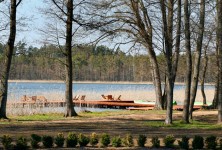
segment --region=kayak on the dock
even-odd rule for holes
[[[134,103],[139,104],[151,104],[155,105],[155,101],[141,100],[134,100]],[[177,105],[177,102],[175,101],[173,101],[173,105]]]
[[[155,105],[155,101],[141,100],[134,100],[134,103],[139,104],[151,104]]]

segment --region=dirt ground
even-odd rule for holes
[[[142,114],[130,114],[114,116],[98,117],[86,118],[82,117],[71,119],[52,121],[23,121],[15,122],[11,121],[10,123],[0,123],[0,131],[1,135],[5,134],[9,134],[13,137],[24,136],[29,136],[34,133],[41,135],[51,135],[55,136],[56,134],[61,132],[65,134],[65,135],[69,132],[74,132],[79,133],[90,134],[95,131],[98,134],[103,133],[107,133],[112,136],[117,135],[123,136],[128,133],[132,134],[134,136],[141,134],[146,134],[148,138],[156,135],[159,137],[164,137],[167,135],[172,134],[176,137],[180,137],[183,135],[189,135],[191,138],[195,135],[201,135],[203,136],[214,135],[218,137],[222,137],[222,131],[218,129],[211,130],[203,129],[176,129],[160,127],[161,128],[147,126],[144,122],[149,121],[155,121],[159,120],[160,122],[164,122],[165,114],[153,114],[149,115],[141,113]],[[217,111],[194,111],[194,119],[208,122],[217,124]],[[173,116],[173,120],[180,120],[182,117],[182,112],[175,112]]]

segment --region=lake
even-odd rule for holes
[[[117,98],[120,94],[122,100],[138,100],[140,99],[153,101],[155,100],[155,96],[154,85],[150,84],[120,83],[81,83],[73,83],[73,96],[78,95],[86,95],[86,100],[102,100],[101,94],[107,95],[110,94]],[[65,83],[49,82],[9,82],[9,95],[8,99],[11,101],[18,101],[23,95],[32,96],[37,95],[41,95],[45,96],[48,100],[60,100],[64,99],[65,87]],[[184,100],[185,86],[181,84],[176,84],[174,91],[174,100],[181,102]],[[214,94],[214,85],[206,85],[205,90],[208,102],[212,101]],[[195,101],[202,101],[202,96],[200,92],[200,87],[198,87],[197,100]]]

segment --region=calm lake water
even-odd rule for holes
[[[74,83],[73,86],[73,96],[78,95],[86,95],[86,100],[100,100],[102,99],[101,94],[107,95],[110,94],[115,96],[113,97],[119,97],[117,96],[121,95],[121,99],[126,100],[134,100],[138,99],[149,100],[155,100],[155,96],[154,87],[152,84],[121,84],[115,83],[117,84],[110,83],[106,84],[102,83],[103,84],[97,83]],[[65,88],[65,84],[63,83],[49,83],[23,82],[10,82],[9,85],[9,97],[8,99],[12,101],[16,101],[20,99],[23,95],[31,96],[38,95],[42,95],[46,97],[47,99],[52,100],[59,100],[64,99]],[[182,101],[184,97],[184,85],[176,85],[175,88],[174,95],[174,99],[178,101]],[[206,85],[205,88],[206,94],[209,101],[211,101],[213,97],[214,90],[214,86],[210,85]],[[201,101],[202,97],[199,90],[198,89],[197,100],[197,101]]]
[[[86,100],[102,100],[101,94],[107,95],[110,94],[114,96],[114,98],[120,95],[122,100],[144,100],[155,101],[155,95],[154,86],[151,84],[137,84],[133,83],[133,84],[127,83],[129,84],[107,83],[73,83],[73,96],[78,95],[86,95]],[[40,95],[45,96],[49,100],[60,100],[64,99],[65,91],[65,83],[59,83],[47,82],[43,83],[35,82],[9,82],[9,101],[19,101],[23,95],[31,96]],[[65,113],[65,107],[38,107],[34,108],[26,107],[24,108],[8,108],[6,113],[13,115],[26,115],[40,113]],[[176,100],[178,104],[182,104],[184,99],[185,87],[184,85],[176,85],[174,91],[174,100]],[[214,94],[214,86],[210,85],[205,85],[205,91],[206,95],[208,104],[212,103],[212,101]],[[82,111],[86,109],[90,111],[107,111],[107,109],[93,108],[75,107],[76,112]],[[200,90],[200,86],[197,93],[196,101],[202,102],[202,96]],[[112,109],[108,109],[109,111],[113,111]],[[116,111],[118,110],[113,110]]]

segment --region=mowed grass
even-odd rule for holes
[[[184,123],[180,120],[175,120],[172,125],[167,125],[163,122],[165,121],[146,121],[145,120],[144,125],[149,126],[155,128],[160,128],[177,129],[204,129],[215,130],[213,129],[218,130],[222,130],[222,124],[215,124],[204,122],[199,121],[195,121],[195,120],[190,122],[189,124]]]
[[[50,114],[38,114],[30,115],[14,116],[9,116],[10,120],[13,121],[21,122],[26,121],[48,121],[63,120],[67,118],[63,117],[64,114],[52,113],[48,113]]]
[[[86,120],[89,118],[91,119],[96,118],[94,119],[102,118],[119,116],[136,115],[134,116],[145,115],[165,115],[166,111],[160,110],[139,111],[118,110],[115,111],[111,111],[95,112],[80,112],[77,117],[70,117],[66,118],[65,119],[64,114],[60,113],[38,114],[31,115],[17,116],[9,116],[10,120],[11,121],[0,121],[0,124],[9,124],[13,123],[13,124],[26,122],[39,121],[55,121],[80,120]],[[165,124],[163,118],[162,120],[154,119],[151,120],[147,119],[141,119],[137,120],[137,118],[133,118],[129,121],[133,122],[138,123],[138,120],[143,126],[147,126],[155,128],[177,129],[210,129],[221,130],[222,128],[222,124],[220,124],[209,122],[208,118],[211,118],[206,116],[204,120],[193,120],[188,124],[183,123],[182,121],[178,119],[174,120],[172,125],[167,125]],[[175,112],[175,114],[179,113],[181,112]],[[181,117],[177,117],[180,118],[181,120]],[[124,123],[124,118],[123,121]]]

